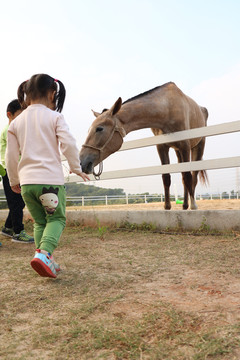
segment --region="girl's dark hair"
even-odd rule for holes
[[[28,80],[21,83],[18,89],[17,93],[19,102],[21,105],[22,109],[24,109],[30,104],[31,100],[35,100],[43,98],[47,96],[49,91],[56,91],[55,98],[55,111],[61,112],[64,104],[66,92],[65,88],[63,84],[60,80],[57,80],[46,74],[35,74]]]
[[[13,100],[8,104],[6,112],[10,112],[13,116],[18,110],[21,110],[21,106],[18,100],[19,99],[15,99]]]

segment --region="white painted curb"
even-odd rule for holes
[[[103,210],[99,211],[69,210],[67,213],[67,221],[87,226],[114,226],[126,223],[127,222],[131,224],[151,224],[155,226],[159,229],[174,228],[180,227],[187,230],[196,230],[201,227],[206,226],[213,230],[240,230],[240,210],[201,210],[193,211],[189,210],[185,211],[181,210],[177,211],[173,210],[168,211],[162,210]]]
[[[112,210],[96,210],[67,210],[66,215],[68,224],[99,227],[100,226],[118,226],[125,223],[136,224],[149,224],[154,226],[158,229],[175,228],[180,227],[187,230],[196,230],[205,226],[212,230],[240,230],[240,210],[199,210],[193,211],[189,210],[185,211],[181,210],[176,211],[174,210],[167,211],[163,210]],[[8,210],[0,210],[0,221],[4,221],[7,218]],[[24,210],[24,214],[25,218],[29,217],[27,210]]]

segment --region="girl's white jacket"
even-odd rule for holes
[[[5,158],[7,171],[11,186],[17,185],[42,184],[64,185],[64,177],[61,160],[61,153],[65,156],[69,164],[70,170],[74,173],[78,173],[82,171],[80,166],[79,153],[75,139],[71,134],[62,114],[51,110],[44,105],[40,104],[34,104],[29,106],[18,116],[11,122],[8,131],[6,155]]]

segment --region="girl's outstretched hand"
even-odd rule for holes
[[[21,194],[21,189],[20,184],[16,185],[11,187],[12,191],[19,194],[20,192]]]
[[[81,177],[82,177],[84,181],[85,181],[89,180],[90,182],[90,180],[89,176],[85,173],[83,172],[77,173],[77,175]]]

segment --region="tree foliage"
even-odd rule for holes
[[[114,195],[125,195],[124,190],[120,188],[111,189],[98,187],[93,185],[89,185],[72,183],[67,183],[69,184],[65,184],[66,188],[66,192],[67,196],[95,196]]]

